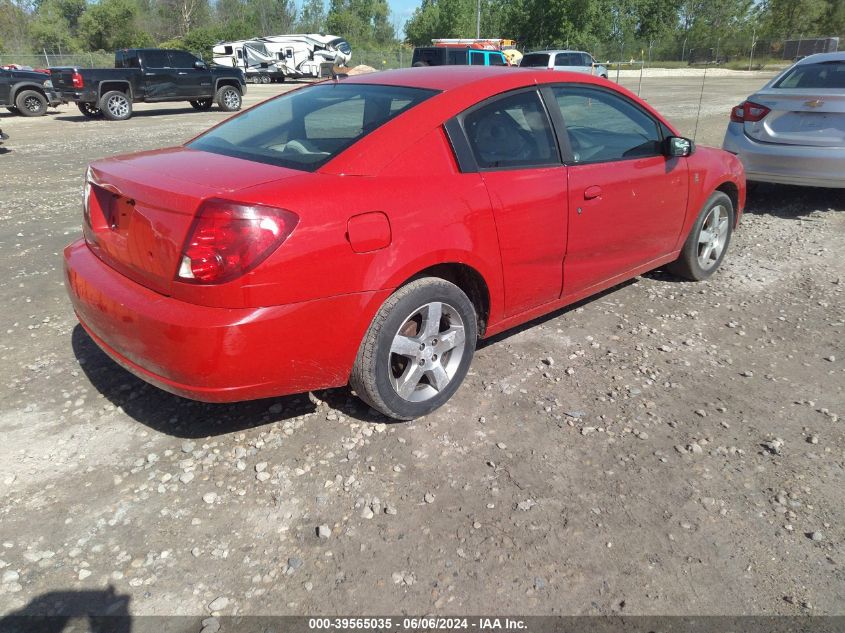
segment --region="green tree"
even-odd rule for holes
[[[297,30],[304,33],[319,33],[326,30],[326,17],[323,0],[306,0],[302,6],[296,25]]]
[[[97,4],[90,6],[82,15],[79,20],[79,40],[85,50],[114,50],[119,48],[149,46],[153,45],[154,41],[149,33],[140,28],[137,22],[139,12],[138,7],[133,0],[101,0]]]

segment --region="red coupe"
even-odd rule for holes
[[[81,324],[102,349],[135,375],[168,391],[194,399],[219,402],[253,399],[350,384],[360,398],[388,416],[408,420],[431,412],[452,397],[466,375],[477,341],[663,265],[684,278],[703,280],[719,268],[745,203],[745,179],[739,159],[721,150],[695,146],[647,104],[615,84],[588,75],[523,69],[442,67],[385,72],[317,84],[281,95],[231,118],[182,146],[97,161],[87,171],[84,199],[84,237],[65,249],[66,284]]]

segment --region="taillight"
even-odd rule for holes
[[[731,115],[731,121],[740,123],[745,122],[757,122],[763,119],[771,111],[768,107],[750,101],[746,101],[741,104],[732,108]]]
[[[82,75],[78,71],[74,71],[71,77],[72,82],[72,86],[75,88],[80,89],[84,87],[84,81]]]
[[[209,200],[202,205],[192,226],[183,248],[177,279],[182,281],[210,284],[226,282],[245,274],[256,267],[287,239],[298,223],[299,217],[287,210],[259,205],[248,205],[220,200]]]
[[[92,228],[92,225],[90,213],[90,202],[92,183],[91,184],[92,176],[91,169],[89,166],[86,171],[83,193],[83,217],[85,224],[88,228]]]

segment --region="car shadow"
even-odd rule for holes
[[[213,107],[208,110],[197,110],[189,106],[182,108],[170,108],[150,110],[133,111],[131,118],[152,118],[162,116],[182,114],[206,114],[210,112],[218,112],[224,114],[233,114],[222,112],[219,108]],[[72,122],[82,122],[101,121],[108,123],[110,122],[101,117],[93,118],[78,114],[66,114],[55,117],[58,120]]]
[[[131,633],[133,625],[129,607],[132,598],[128,595],[116,593],[114,587],[110,586],[105,590],[77,590],[53,591],[36,596],[20,609],[6,613],[0,617],[0,633],[61,633],[65,631],[79,630],[79,619],[87,619],[87,626],[84,630],[94,633]]]
[[[788,219],[801,219],[817,211],[845,211],[845,189],[794,186],[765,183],[754,183],[747,195],[745,214],[768,215]]]
[[[325,400],[342,405],[349,399],[347,389],[318,391],[312,398],[304,394],[226,404],[203,403],[176,396],[147,383],[121,367],[102,351],[81,326],[77,325],[72,332],[71,341],[73,352],[82,370],[94,388],[113,405],[138,422],[160,433],[181,438],[197,438],[227,434],[289,419],[316,411],[316,401]],[[343,391],[347,396],[345,400],[342,395]],[[335,395],[332,391],[342,392]]]
[[[579,301],[538,317],[521,325],[516,326],[498,334],[480,341],[475,349],[479,350],[497,344],[513,336],[559,317],[597,300],[601,299],[635,283],[638,278],[634,278],[620,283],[596,294],[590,296]]]
[[[12,153],[12,150],[7,148],[1,147],[0,148],[0,155],[9,154],[7,153]]]

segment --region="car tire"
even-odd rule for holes
[[[735,211],[731,200],[724,192],[716,191],[708,198],[690,232],[678,259],[667,267],[670,272],[680,277],[695,281],[700,281],[708,278],[720,267],[729,246],[735,220]]]
[[[86,102],[77,102],[77,106],[80,112],[87,118],[99,118],[103,116],[102,112],[94,103]]]
[[[458,286],[439,278],[428,277],[415,280],[395,291],[380,308],[363,339],[351,375],[350,384],[358,396],[373,408],[389,417],[400,420],[410,420],[430,413],[447,402],[460,386],[472,361],[478,334],[476,310],[472,302]]]
[[[99,108],[106,119],[115,121],[128,120],[132,115],[132,101],[126,93],[119,91],[109,91],[102,96],[99,102]]]
[[[216,94],[215,100],[222,111],[229,112],[240,110],[242,103],[242,99],[240,91],[233,86],[227,85],[220,87]]]
[[[29,117],[42,116],[47,113],[48,103],[44,95],[34,90],[23,90],[15,97],[15,105],[19,113],[24,116]]]
[[[190,105],[197,110],[204,111],[208,110],[213,106],[214,100],[210,98],[206,99],[194,100],[189,101]]]

